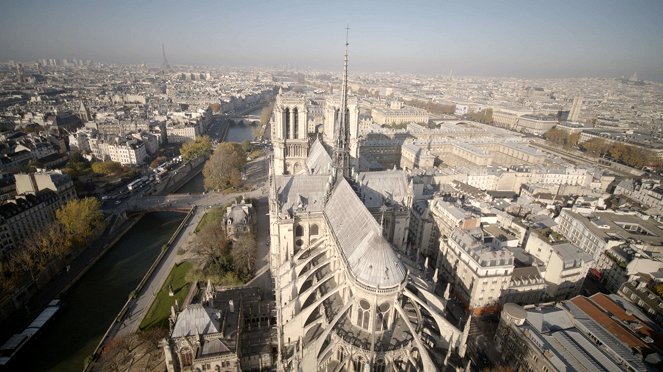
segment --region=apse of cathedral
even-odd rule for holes
[[[407,258],[406,240],[413,197],[413,187],[405,172],[398,170],[367,172],[361,171],[358,132],[358,98],[348,95],[347,84],[347,42],[341,93],[324,97],[288,92],[278,94],[273,114],[272,139],[274,149],[270,170],[270,269],[275,283],[278,337],[278,370],[288,371],[443,371],[450,358],[464,353],[464,340],[468,336],[445,318],[446,299],[434,294],[436,275]]]

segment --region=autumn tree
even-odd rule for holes
[[[164,156],[157,156],[150,164],[150,168],[155,169],[161,164],[167,160],[168,158]]]
[[[94,198],[86,198],[82,199],[72,199],[62,206],[56,211],[56,219],[62,226],[65,233],[70,237],[72,244],[76,247],[80,247],[87,243],[89,239],[93,237],[104,228],[104,221],[103,214],[100,209],[100,202]]]
[[[239,277],[245,280],[252,278],[254,271],[257,254],[257,248],[255,239],[252,234],[242,234],[237,240],[233,242],[232,247],[230,251],[234,268]]]
[[[219,113],[221,111],[221,107],[220,103],[213,103],[209,105],[209,106],[213,113]]]
[[[594,138],[582,143],[581,146],[585,151],[592,155],[597,156],[601,156],[607,154],[609,150],[610,146],[605,140],[598,138]]]
[[[91,164],[91,168],[94,173],[98,174],[107,175],[111,175],[116,173],[122,170],[122,164],[118,162],[110,161],[102,161],[100,162],[96,162]]]
[[[570,133],[566,130],[554,127],[556,128],[552,128],[545,133],[544,134],[544,138],[550,142],[556,145],[561,146],[565,148],[575,148],[579,142],[580,136],[580,132],[574,133]]]
[[[271,117],[273,110],[274,105],[274,101],[271,101],[270,104],[262,109],[260,115],[260,122],[261,126],[265,126],[269,121]]]
[[[180,149],[180,153],[184,159],[188,161],[201,156],[208,156],[211,152],[212,146],[210,140],[208,136],[197,137],[194,141],[185,142]]]
[[[223,190],[231,186],[238,187],[241,183],[241,174],[246,163],[246,153],[242,148],[240,144],[233,142],[225,142],[218,145],[211,158],[206,163],[203,169],[204,184],[207,189],[216,190]]]

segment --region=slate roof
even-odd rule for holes
[[[382,235],[382,229],[357,196],[346,180],[342,179],[336,186],[324,210],[333,234],[339,243],[353,276],[361,283],[376,288],[389,288],[399,284],[405,279],[405,270],[392,248]]]
[[[401,205],[407,205],[406,201],[408,194],[408,182],[406,174],[402,171],[398,170],[391,170],[387,171],[367,172],[359,175],[357,180],[360,185],[362,198],[367,208],[378,208],[382,206],[386,200],[397,203]]]
[[[199,334],[202,335],[219,332],[219,321],[211,309],[204,307],[200,304],[193,304],[189,306],[178,315],[177,320],[172,333],[173,338],[190,336]]]
[[[324,206],[324,196],[326,184],[329,180],[328,176],[322,175],[291,175],[275,176],[275,181],[279,202],[281,207],[279,211],[284,212],[289,210],[298,211],[321,212]]]
[[[317,138],[311,146],[309,154],[306,160],[306,166],[308,170],[309,174],[316,175],[329,174],[332,160],[329,154],[320,141]]]

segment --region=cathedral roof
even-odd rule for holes
[[[173,338],[190,336],[198,334],[202,335],[219,332],[219,321],[211,309],[204,307],[199,304],[192,304],[182,311],[178,316],[172,334]]]
[[[297,211],[322,212],[324,205],[324,198],[325,188],[329,178],[324,175],[291,175],[275,176],[275,181],[280,207],[280,211],[284,212],[288,210]]]
[[[405,172],[398,170],[390,170],[386,171],[368,172],[359,174],[357,181],[360,186],[362,198],[365,205],[369,208],[378,208],[385,204],[386,201],[403,205],[407,205],[406,201],[409,193],[408,181]]]
[[[362,284],[377,288],[389,288],[399,284],[405,279],[405,270],[391,246],[383,236],[381,227],[357,196],[347,181],[343,179],[336,186],[325,207],[325,212],[332,231],[338,241],[354,277]]]
[[[309,154],[306,160],[306,165],[308,170],[310,174],[315,175],[325,174],[329,174],[332,161],[330,156],[327,151],[319,140],[317,138],[311,146]]]

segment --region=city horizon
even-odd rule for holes
[[[258,1],[242,5],[206,3],[191,7],[168,2],[158,9],[145,4],[137,4],[127,13],[123,5],[73,2],[56,7],[37,1],[10,5],[2,18],[0,60],[33,60],[41,58],[77,58],[120,64],[139,64],[158,65],[161,61],[161,45],[165,44],[168,57],[173,65],[244,66],[275,68],[290,65],[302,70],[310,69],[340,71],[345,25],[350,24],[350,71],[376,71],[433,75],[447,75],[451,69],[458,76],[510,77],[529,79],[630,76],[636,72],[642,80],[663,81],[663,43],[656,38],[663,30],[656,20],[663,12],[663,4],[645,1],[634,4],[583,2],[552,5],[511,2],[506,7],[484,2],[467,6],[421,2],[408,7],[399,7],[397,3],[380,4],[367,2],[352,6],[353,12],[344,11],[349,4],[328,5],[314,4],[307,7],[296,1],[277,5]]]

